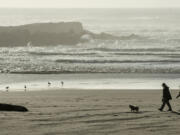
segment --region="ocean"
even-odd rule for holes
[[[116,40],[107,40],[89,39],[89,41],[85,43],[80,43],[76,45],[62,45],[41,47],[29,46],[26,44],[22,47],[0,47],[0,71],[2,72],[0,76],[1,80],[7,80],[4,76],[9,76],[6,72],[15,72],[20,74],[26,72],[35,73],[41,73],[58,72],[60,75],[64,73],[73,73],[69,79],[73,82],[71,79],[75,75],[84,76],[89,76],[91,72],[95,76],[88,82],[84,82],[92,85],[85,85],[89,88],[129,88],[131,89],[135,87],[138,88],[160,88],[153,82],[154,78],[160,76],[158,83],[160,86],[165,74],[169,82],[175,79],[172,83],[174,88],[178,88],[180,75],[180,13],[180,9],[175,8],[163,9],[10,9],[4,8],[0,10],[0,26],[12,26],[43,22],[62,22],[77,21],[83,24],[84,29],[97,33],[104,32],[118,36],[126,36],[135,35],[139,38]],[[113,84],[114,85],[104,85],[103,79],[96,79],[99,73],[105,78],[108,76],[109,80],[104,81]],[[136,78],[131,86],[123,85],[119,82],[123,81],[128,82],[127,78],[131,79]],[[35,78],[46,81],[54,78],[49,78],[38,77],[44,75],[34,75]],[[138,83],[133,83],[140,79],[142,83],[145,77],[148,79],[142,85]],[[31,75],[23,74],[27,80],[29,79]],[[96,83],[99,80],[100,86],[95,83],[90,83],[93,79]],[[3,89],[8,82],[1,83]],[[82,85],[78,85],[77,88],[86,88]],[[24,81],[24,76],[21,80],[19,83]],[[81,78],[86,79],[87,81],[89,77]],[[119,76],[114,78],[117,73]],[[16,82],[15,80],[8,83]],[[77,84],[81,84],[80,80]],[[15,75],[15,78],[20,75]],[[29,81],[34,81],[31,78]],[[142,76],[139,79],[138,76]]]

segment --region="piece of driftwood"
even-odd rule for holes
[[[17,105],[8,104],[0,103],[0,111],[14,111],[23,112],[27,112],[28,110],[26,107]]]

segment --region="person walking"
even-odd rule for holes
[[[163,110],[166,104],[169,108],[168,111],[172,111],[172,108],[169,102],[169,100],[172,100],[172,98],[171,94],[169,90],[169,87],[164,83],[162,84],[163,90],[162,104],[161,107],[159,109],[160,111],[164,111]]]

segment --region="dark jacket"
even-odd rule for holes
[[[169,92],[169,87],[164,87],[163,90],[163,100],[166,101],[173,99],[172,98],[170,91]]]

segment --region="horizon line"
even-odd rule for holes
[[[176,7],[0,7],[0,9],[176,9],[180,8],[180,6]]]

